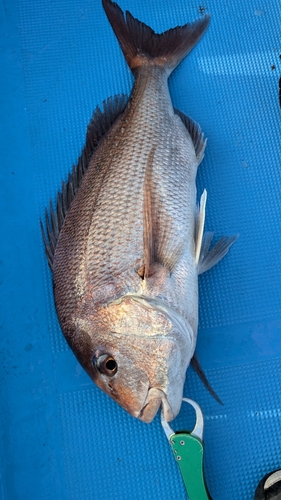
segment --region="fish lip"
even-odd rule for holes
[[[164,417],[167,422],[174,419],[173,412],[171,406],[168,401],[167,397],[164,391],[160,389],[154,388],[149,388],[146,399],[139,413],[138,418],[142,421],[146,423],[150,423],[154,418],[157,413],[160,406],[162,403],[162,409]]]

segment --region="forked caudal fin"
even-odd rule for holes
[[[123,52],[127,62],[132,71],[140,66],[147,65],[158,65],[166,68],[169,74],[192,49],[200,39],[209,25],[210,17],[208,14],[198,19],[194,22],[168,30],[160,34],[156,34],[150,27],[136,19],[127,11],[125,17],[119,6],[110,0],[102,0],[103,7],[115,33]]]

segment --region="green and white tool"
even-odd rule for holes
[[[187,398],[183,398],[183,401],[192,405],[196,412],[196,424],[192,432],[186,431],[174,432],[168,423],[164,420],[163,411],[161,414],[161,423],[167,437],[171,445],[175,459],[179,465],[189,500],[212,500],[207,489],[204,477],[203,468],[203,433],[204,421],[202,412],[200,406],[192,400]]]

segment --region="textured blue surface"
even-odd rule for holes
[[[1,162],[1,364],[0,494],[2,500],[91,500],[95,498],[181,500],[186,498],[181,478],[158,418],[150,426],[134,420],[92,384],[66,345],[59,328],[54,310],[50,276],[39,231],[39,220],[50,197],[55,195],[83,146],[86,127],[95,106],[111,95],[130,91],[132,78],[98,0],[2,0],[0,38]],[[205,414],[206,477],[213,500],[251,500],[261,475],[281,466],[281,252],[281,174],[280,109],[278,105],[278,81],[281,71],[281,11],[279,1],[210,0],[200,8],[212,14],[211,26],[201,42],[171,76],[170,87],[174,104],[199,122],[208,138],[206,155],[198,175],[198,190],[208,189],[207,229],[216,231],[216,236],[239,233],[240,237],[225,260],[200,278],[200,327],[198,341],[198,354],[209,379],[224,402],[223,408],[212,400],[192,371],[188,371],[184,394],[200,403]],[[198,17],[199,3],[183,0],[120,0],[120,6],[159,31]],[[174,429],[192,426],[192,412],[185,407],[174,424]]]

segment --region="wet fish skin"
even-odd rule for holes
[[[76,356],[89,375],[99,386],[132,415],[150,423],[161,404],[167,421],[174,419],[180,409],[186,370],[195,350],[198,321],[198,264],[195,253],[199,235],[196,219],[196,172],[204,153],[205,143],[199,126],[186,117],[186,121],[176,113],[171,102],[167,82],[169,74],[201,37],[209,23],[209,16],[205,16],[191,25],[176,28],[161,35],[155,35],[150,28],[136,20],[128,13],[126,20],[118,6],[109,0],[103,0],[103,5],[134,75],[133,89],[126,107],[102,138],[90,160],[80,185],[68,209],[53,252],[52,263],[55,303],[62,331]],[[228,243],[219,257],[215,254],[211,262],[213,266],[226,252],[233,241]]]
[[[195,179],[198,164],[192,141],[180,119],[174,113],[168,92],[165,74],[157,69],[151,74],[151,70],[140,73],[136,81],[129,107],[109,132],[89,166],[82,183],[73,201],[61,232],[54,260],[55,299],[62,329],[70,341],[73,335],[78,338],[78,344],[70,342],[74,352],[81,356],[81,332],[77,325],[77,319],[92,317],[92,323],[87,325],[86,332],[93,332],[94,344],[87,345],[81,362],[84,366],[87,358],[87,371],[93,377],[92,354],[96,344],[102,346],[102,351],[110,352],[124,372],[122,377],[115,377],[111,382],[114,388],[116,400],[121,392],[123,399],[122,406],[136,415],[141,411],[143,398],[139,387],[133,393],[137,401],[132,403],[132,393],[125,397],[124,380],[136,376],[137,380],[143,380],[142,386],[146,392],[149,385],[165,388],[168,379],[167,366],[172,363],[175,384],[182,391],[187,365],[195,347],[195,338],[190,334],[188,345],[181,346],[183,368],[178,372],[178,361],[165,352],[164,361],[157,362],[157,372],[148,376],[141,375],[144,369],[137,370],[138,365],[143,366],[146,353],[156,350],[155,341],[134,339],[129,353],[128,351],[129,334],[117,339],[116,334],[122,335],[124,318],[109,313],[112,306],[103,307],[115,298],[131,292],[149,296],[165,296],[168,303],[175,304],[191,319],[193,331],[197,330],[197,271],[195,265],[182,281],[186,259],[177,266],[171,275],[168,266],[173,267],[173,253],[175,245],[183,248],[188,259],[194,252],[194,210],[196,202]],[[149,278],[143,281],[136,271],[144,265],[143,254],[143,212],[145,177],[149,154],[152,146],[156,146],[153,162],[159,189],[155,194],[154,205],[163,207],[157,212],[164,225],[158,232],[161,245],[157,253],[165,252],[165,267],[158,263],[154,264],[159,270]],[[158,336],[157,345],[165,342],[163,330],[157,328],[163,316],[158,313],[153,315],[144,326],[143,310],[137,321],[126,322],[126,331],[133,337],[147,336],[148,328]],[[101,388],[108,392],[107,379],[95,373],[94,379]],[[143,353],[136,351],[134,347],[135,342],[143,343]],[[134,362],[134,370],[127,373],[133,354],[137,357]],[[139,316],[132,305],[130,309],[130,317]],[[178,176],[170,167],[174,162],[177,166]],[[186,158],[190,158],[190,169],[186,168]],[[166,205],[167,197],[171,200],[169,210]],[[124,358],[121,354],[124,350],[129,354]],[[147,369],[152,370],[150,358]],[[97,171],[96,164],[104,166]],[[170,151],[166,147],[170,142]],[[118,349],[112,349],[117,343]],[[187,204],[186,199],[193,200]]]

